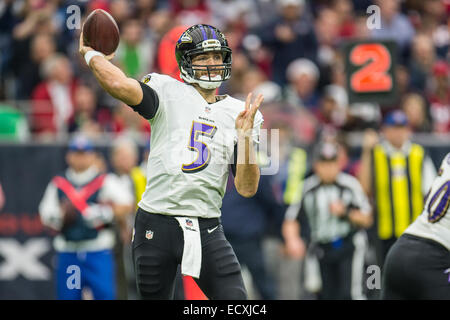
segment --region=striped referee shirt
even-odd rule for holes
[[[346,218],[335,217],[330,211],[330,205],[336,201],[341,200],[347,208],[360,210],[364,214],[371,214],[371,206],[358,180],[351,175],[341,172],[338,175],[334,183],[329,184],[325,184],[321,182],[318,176],[314,174],[305,180],[304,185],[302,198],[300,202],[289,206],[285,215],[285,219],[290,220],[294,220],[299,219],[300,215],[306,214],[310,229],[312,242],[321,243],[329,243],[346,236],[353,230],[353,224]]]

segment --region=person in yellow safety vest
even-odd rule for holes
[[[359,179],[365,191],[372,199],[375,210],[376,244],[378,264],[383,265],[384,259],[390,247],[403,232],[420,214],[423,208],[424,198],[430,187],[436,174],[436,170],[432,161],[423,147],[411,141],[411,133],[406,116],[402,111],[396,110],[387,114],[383,121],[381,130],[382,139],[378,142],[378,134],[372,130],[367,131],[364,138]]]

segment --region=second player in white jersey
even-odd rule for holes
[[[437,175],[428,194],[423,212],[405,231],[406,233],[433,240],[441,244],[450,250],[450,167],[450,152],[444,158]]]
[[[405,231],[390,249],[383,267],[383,278],[380,298],[384,300],[400,299],[415,300],[450,300],[450,294],[450,215],[449,211],[450,203],[450,153],[444,157],[438,173],[427,196],[423,212]]]
[[[159,107],[154,117],[149,120],[152,128],[151,147],[147,168],[147,186],[139,205],[143,209],[149,212],[179,216],[193,216],[207,218],[220,217],[220,210],[229,172],[229,166],[234,160],[234,147],[237,142],[237,131],[235,127],[235,122],[238,115],[246,107],[244,102],[227,95],[223,99],[211,104],[207,103],[194,87],[179,81],[166,75],[152,73],[143,78],[143,82],[157,92],[159,99]],[[254,121],[253,140],[257,144],[263,119],[261,112],[257,111]]]

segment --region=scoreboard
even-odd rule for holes
[[[392,41],[384,41],[364,40],[362,41],[355,41],[347,42],[344,46],[345,67],[346,75],[346,85],[350,103],[359,102],[372,102],[388,104],[394,102],[396,98],[396,82],[395,71],[397,50],[396,43]]]

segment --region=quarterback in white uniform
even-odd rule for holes
[[[210,299],[246,299],[246,291],[242,279],[240,267],[233,250],[224,236],[220,220],[222,200],[230,168],[235,178],[236,189],[243,197],[252,197],[257,191],[260,173],[258,168],[254,143],[258,143],[259,133],[263,118],[258,109],[263,100],[261,94],[253,101],[250,93],[244,103],[227,95],[217,97],[216,89],[231,76],[231,50],[224,35],[217,28],[207,25],[194,25],[183,33],[176,44],[175,53],[183,82],[162,74],[150,73],[140,81],[126,77],[124,73],[108,61],[113,57],[104,55],[84,45],[80,35],[80,52],[101,86],[114,97],[124,102],[149,121],[152,129],[151,146],[147,170],[147,185],[137,212],[133,237],[133,255],[139,293],[143,299],[171,299],[173,294],[173,284],[177,266],[181,263],[181,273],[194,277],[198,285]]]
[[[405,231],[389,251],[383,271],[382,299],[450,299],[450,152],[443,159],[438,173],[427,196],[423,212]]]
[[[144,78],[144,82],[156,91],[160,98],[158,111],[150,121],[152,129],[151,142],[151,150],[147,167],[148,185],[138,206],[149,212],[158,212],[169,215],[211,218],[219,217],[229,171],[229,164],[233,163],[234,146],[238,139],[235,127],[235,120],[240,112],[244,109],[244,103],[227,95],[221,100],[211,105],[199,94],[194,86],[188,85],[165,75],[151,74]],[[262,123],[262,114],[258,111],[255,116],[254,133],[254,140],[257,140],[259,130]]]

